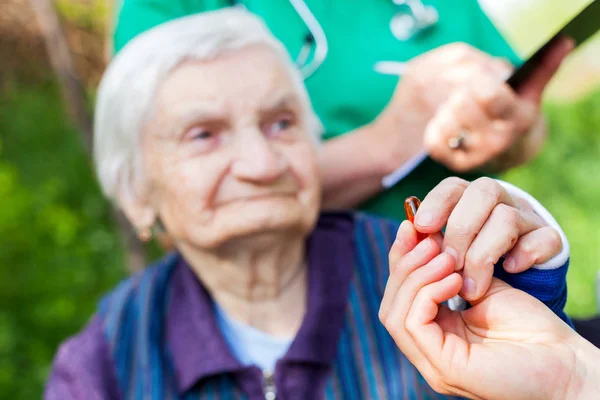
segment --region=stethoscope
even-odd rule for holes
[[[308,29],[303,45],[296,59],[296,63],[300,69],[305,79],[314,74],[326,59],[328,52],[328,42],[324,30],[304,0],[289,0],[292,5]],[[401,41],[407,41],[427,31],[437,24],[439,20],[439,14],[434,6],[424,4],[422,0],[391,0],[398,8],[390,23],[390,29],[395,38]],[[381,73],[402,74],[397,68],[402,66],[393,62],[382,62],[375,66],[376,70]],[[311,49],[314,49],[312,58],[310,58]]]
[[[327,37],[321,25],[304,0],[288,0],[305,25],[308,31],[305,37],[304,42],[295,60],[296,64],[300,70],[305,80],[316,72],[326,59],[329,51]],[[408,41],[429,30],[439,22],[439,14],[434,6],[424,4],[422,0],[392,0],[397,7],[397,11],[390,21],[390,29],[395,38],[401,41]],[[376,64],[374,68],[377,72],[385,74],[401,75],[402,63],[384,61]],[[232,5],[243,6],[241,0],[232,0]]]

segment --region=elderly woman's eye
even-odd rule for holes
[[[281,117],[277,119],[269,125],[268,125],[265,133],[269,136],[277,136],[290,128],[294,125],[294,120],[292,116],[284,116],[286,117]]]
[[[183,138],[183,142],[185,143],[193,149],[203,152],[212,150],[219,146],[221,137],[219,129],[212,127],[209,129],[203,126],[198,126],[188,129]]]
[[[197,128],[193,128],[189,133],[188,137],[193,140],[204,140],[212,138],[214,135],[210,131],[202,129]]]

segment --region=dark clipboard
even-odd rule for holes
[[[537,51],[524,63],[515,71],[507,81],[508,85],[515,90],[518,90],[522,84],[526,81],[535,70],[545,55],[552,47],[557,40],[562,37],[569,37],[575,40],[575,45],[578,46],[584,42],[598,31],[600,30],[600,0],[594,0],[574,18],[554,35],[548,42]]]

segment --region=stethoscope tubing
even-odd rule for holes
[[[295,61],[305,80],[314,74],[321,66],[326,59],[329,51],[328,40],[323,28],[304,0],[288,0],[305,25],[308,30],[304,43]],[[418,29],[424,29],[421,27],[427,13],[427,9],[421,0],[392,0],[396,5],[408,7]],[[382,61],[376,64],[374,68],[376,72],[385,74],[400,75],[399,69],[402,69],[402,63],[398,63]],[[240,0],[231,0],[231,5],[244,7]],[[314,50],[312,59],[310,59],[311,49],[314,43]]]

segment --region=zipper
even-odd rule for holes
[[[263,388],[265,399],[266,400],[275,400],[276,398],[276,390],[274,378],[274,374],[270,372],[266,371],[263,371],[263,375],[264,381]]]

